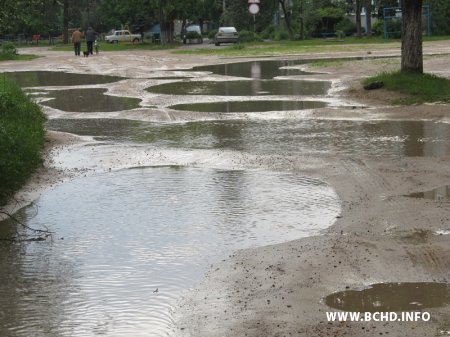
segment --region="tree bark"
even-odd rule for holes
[[[283,12],[287,29],[288,29],[288,33],[291,40],[293,39],[293,34],[290,19],[290,14],[287,10],[285,2],[285,0],[279,0],[279,2],[281,5]]]
[[[68,33],[69,25],[69,0],[64,0],[63,5],[63,42],[64,44],[68,44],[69,42],[69,31]]]
[[[356,35],[357,37],[361,37],[362,36],[361,27],[361,0],[355,0],[355,12],[356,30]]]
[[[402,34],[401,41],[402,39],[401,54],[401,72],[414,72],[423,73],[423,62],[422,39],[422,0],[401,0],[402,12]]]
[[[304,11],[303,0],[301,0],[300,5],[300,18],[299,16],[300,24],[300,39],[303,40],[304,40],[305,36],[304,38]]]
[[[372,34],[372,9],[371,0],[366,0],[365,9],[366,7],[366,15],[367,31],[366,29],[367,36],[371,36]]]

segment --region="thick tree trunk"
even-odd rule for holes
[[[355,12],[356,30],[356,35],[357,37],[361,37],[362,34],[361,29],[361,0],[356,0],[355,3]]]
[[[280,3],[282,8],[285,20],[286,26],[287,27],[289,36],[292,41],[293,38],[293,34],[290,19],[290,13],[288,12],[286,7],[285,0],[279,0]]]
[[[402,30],[401,65],[401,72],[414,72],[423,73],[423,63],[422,40],[422,0],[401,0],[402,10]]]
[[[69,40],[69,31],[68,33],[69,25],[69,0],[64,0],[63,5],[63,42],[64,44],[68,44]]]
[[[371,36],[372,34],[372,20],[371,22],[372,16],[372,9],[371,0],[366,0],[366,4],[365,6],[366,10],[366,14],[367,32],[366,30],[367,36]]]
[[[304,13],[303,0],[300,3],[300,19],[299,17],[300,23],[300,39],[303,40],[305,39],[304,32]]]

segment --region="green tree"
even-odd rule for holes
[[[432,31],[434,35],[446,35],[450,34],[450,24],[449,26],[450,18],[450,1],[446,0],[431,0],[429,1],[431,12],[432,22]]]

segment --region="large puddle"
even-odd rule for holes
[[[326,106],[326,102],[314,101],[280,101],[276,100],[272,101],[262,100],[260,101],[239,101],[219,102],[205,103],[179,104],[170,106],[171,109],[187,111],[208,112],[227,113],[244,112],[255,112],[278,111],[313,109],[321,108]]]
[[[255,79],[271,79],[277,76],[307,75],[313,73],[294,68],[283,68],[286,67],[290,67],[304,63],[303,61],[293,60],[268,60],[266,61],[240,62],[239,63],[221,64],[205,66],[194,67],[193,71],[207,71],[218,75],[222,75],[240,77],[245,77]]]
[[[45,226],[56,233],[52,242],[0,243],[0,336],[92,336],[100,334],[110,336],[166,336],[171,323],[170,309],[183,291],[195,285],[212,263],[219,261],[238,249],[276,243],[316,234],[331,224],[340,210],[336,194],[322,182],[293,174],[262,171],[236,171],[173,167],[158,167],[118,171],[79,179],[61,185],[42,196],[34,207],[30,207],[20,214],[28,225],[35,227]],[[16,227],[1,225],[0,229],[14,231]]]
[[[429,191],[423,192],[418,192],[409,194],[408,197],[427,199],[436,201],[441,202],[450,202],[450,185],[445,186],[439,187]]]
[[[107,89],[90,88],[86,89],[54,90],[48,91],[48,95],[43,96],[46,98],[52,98],[41,103],[41,104],[67,112],[107,112],[128,110],[141,107],[140,106],[141,99],[135,98],[106,95]]]
[[[409,311],[440,307],[450,305],[450,286],[446,283],[431,283],[433,282],[411,283],[407,282],[405,283],[383,283],[371,285],[370,287],[360,290],[348,290],[332,294],[326,297],[325,302],[330,307],[344,311],[357,312],[388,312]]]
[[[150,144],[160,147],[199,149],[223,149],[260,154],[317,154],[383,156],[437,156],[450,154],[450,125],[430,122],[396,121],[377,121],[373,122],[311,119],[299,120],[286,119],[280,120],[234,120],[177,124],[164,124],[119,120],[100,119],[96,120],[64,120],[49,120],[48,125],[50,129],[95,137],[112,141],[130,141]]]
[[[5,72],[6,77],[14,81],[22,87],[65,86],[91,85],[109,83],[118,81],[125,78],[114,76],[70,73],[51,71],[25,71],[23,72]]]
[[[146,90],[153,93],[176,95],[207,95],[230,96],[250,96],[273,95],[326,95],[331,86],[330,82],[326,81],[311,81],[289,80],[265,80],[261,81],[257,80],[249,81],[223,81],[219,82],[213,81],[188,81],[174,82],[157,85],[147,88]]]

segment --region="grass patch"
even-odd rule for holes
[[[182,54],[216,55],[225,56],[260,56],[265,55],[270,56],[275,55],[304,54],[320,52],[332,52],[365,51],[369,51],[374,48],[391,48],[400,46],[399,40],[394,41],[392,40],[387,41],[377,38],[360,39],[354,38],[347,38],[343,42],[320,39],[316,39],[300,41],[276,41],[254,42],[241,43],[245,48],[236,49],[233,45],[223,48],[218,48],[211,44],[211,48],[203,48],[182,50],[178,50],[173,53]]]
[[[19,55],[16,48],[14,44],[7,42],[9,43],[5,43],[1,46],[0,53],[0,61],[11,60],[31,60],[38,57],[39,56],[33,55]]]
[[[354,37],[347,37],[342,40],[317,38],[308,40],[288,41],[240,42],[246,48],[237,49],[233,46],[224,47],[218,48],[213,45],[209,48],[186,49],[174,51],[177,54],[197,54],[201,55],[238,56],[276,56],[294,54],[303,54],[325,52],[343,52],[370,51],[375,48],[378,50],[400,47],[400,39],[385,39],[381,37],[364,37],[360,38]],[[429,41],[437,41],[450,39],[446,36],[424,36],[423,40],[425,44]]]
[[[41,151],[44,143],[44,127],[45,117],[38,105],[32,102],[15,83],[10,81],[3,75],[0,79],[0,205],[4,205],[17,189],[21,187],[26,181],[34,170],[42,163]]]
[[[133,50],[161,50],[172,49],[179,45],[177,44],[160,44],[138,43],[124,43],[112,44],[104,42],[100,44],[100,52],[120,51]],[[74,48],[72,44],[64,45],[65,44],[60,44],[50,49],[56,51],[74,51]],[[82,44],[82,50],[87,50],[85,44]]]
[[[346,61],[342,60],[316,60],[318,61],[313,61],[308,63],[309,66],[314,67],[339,67],[343,65]]]
[[[19,55],[11,56],[4,56],[0,55],[0,61],[14,60],[19,61],[27,61],[35,59],[40,57],[40,56],[28,54],[24,55],[20,54]]]
[[[395,91],[409,96],[407,97],[394,102],[407,105],[414,104],[418,104],[428,102],[450,102],[450,80],[429,74],[411,73],[394,72],[392,73],[382,73],[372,77],[363,80],[363,85],[367,85],[374,82],[384,82],[384,89]]]

